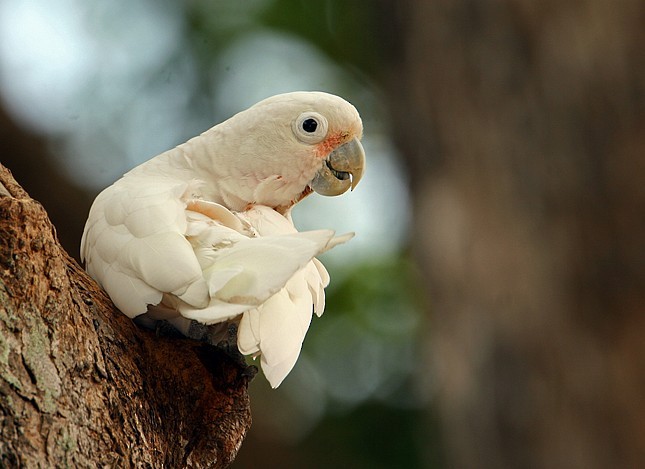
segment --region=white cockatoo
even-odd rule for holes
[[[324,289],[329,283],[328,273],[315,256],[353,237],[352,233],[338,237],[330,230],[298,232],[292,223],[291,208],[312,191],[325,195],[337,195],[354,188],[364,174],[365,158],[360,141],[363,129],[358,111],[342,98],[322,92],[293,92],[270,97],[196,137],[136,167],[99,194],[91,208],[81,242],[81,256],[90,275],[105,289],[117,307],[130,318],[144,316],[167,321],[188,336],[194,320],[203,325],[237,322],[237,346],[244,355],[260,356],[261,368],[273,388],[278,386],[294,366],[314,312],[320,317],[324,308]]]

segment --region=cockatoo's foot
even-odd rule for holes
[[[190,321],[190,324],[184,335],[189,338],[195,340],[203,342],[208,342],[207,338],[209,330],[209,326],[206,325],[193,320],[194,321]]]
[[[256,366],[247,364],[245,357],[239,350],[237,346],[237,340],[238,322],[222,323],[215,326],[210,326],[209,336],[207,342],[215,346],[219,349],[224,351],[227,355],[237,362],[240,366],[244,368],[243,375],[250,380],[257,374],[258,370]],[[220,326],[218,329],[216,326]]]
[[[133,321],[136,325],[144,329],[154,331],[157,337],[181,338],[186,336],[173,324],[165,320],[152,319],[148,314],[143,314],[134,318]]]
[[[237,332],[238,326],[237,322],[230,322],[211,325],[205,325],[196,321],[173,321],[152,319],[147,313],[134,318],[134,323],[143,328],[155,331],[156,336],[174,339],[179,339],[186,338],[205,343],[217,348],[223,352],[244,370],[241,374],[250,380],[257,374],[258,370],[256,366],[247,364],[244,355],[241,354],[237,346]]]

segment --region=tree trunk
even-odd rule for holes
[[[451,467],[564,467],[568,468],[645,467],[645,172],[645,5],[637,1],[582,0],[578,2],[502,0],[410,0],[392,3],[386,23],[395,38],[387,78],[396,131],[409,167],[414,195],[414,245],[431,291],[432,313],[429,354],[438,380],[438,400]]]
[[[250,425],[251,420],[245,366],[218,348],[184,339],[156,337],[154,332],[140,330],[115,308],[102,290],[59,245],[55,232],[42,206],[28,196],[13,179],[9,171],[0,166],[0,467],[225,467],[233,460]]]

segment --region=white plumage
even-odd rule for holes
[[[275,96],[263,101],[197,137],[142,164],[99,194],[91,209],[81,243],[81,254],[88,272],[103,286],[119,309],[131,318],[147,313],[155,319],[167,319],[185,333],[192,319],[206,325],[232,320],[238,321],[238,347],[243,354],[260,355],[262,370],[272,386],[276,388],[294,366],[314,311],[319,317],[324,311],[324,289],[329,283],[328,273],[315,256],[351,238],[353,234],[336,237],[331,230],[297,232],[290,216],[292,206],[313,190],[329,195],[339,194],[356,185],[364,168],[364,155],[359,142],[363,127],[354,106],[335,96],[316,92],[301,92]]]

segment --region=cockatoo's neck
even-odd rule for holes
[[[236,172],[234,164],[231,166],[225,156],[215,128],[213,128],[203,134],[193,138],[186,142],[155,157],[130,171],[127,175],[146,177],[148,182],[152,176],[167,178],[190,183],[191,193],[188,197],[199,198],[222,204],[236,211],[244,210],[253,200],[253,188],[249,187],[248,180]]]
[[[159,168],[165,171],[170,167],[174,173],[185,180],[196,180],[201,188],[199,195],[205,199],[222,204],[236,211],[242,211],[253,205],[264,205],[284,212],[312,191],[307,186],[317,168],[311,168],[308,172],[293,167],[293,177],[286,177],[271,170],[271,165],[276,164],[276,159],[263,152],[262,145],[256,145],[252,142],[231,138],[236,133],[231,131],[229,122],[225,122],[159,156]],[[241,160],[246,160],[248,164],[240,164]]]
[[[226,157],[227,147],[221,131],[215,127],[175,148],[173,158],[180,160],[182,164],[186,165],[192,178],[202,183],[200,196],[208,200],[225,205],[233,210],[239,211],[244,209],[252,200],[253,191],[246,178],[235,169],[235,164],[231,164],[231,159]]]

